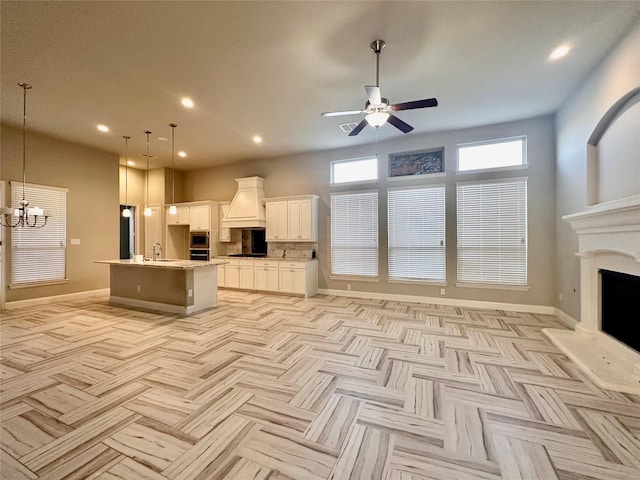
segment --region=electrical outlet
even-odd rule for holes
[[[137,292],[140,292],[141,290],[141,285],[138,284],[137,287]]]
[[[72,239],[74,238],[70,239],[70,244],[73,245],[80,245],[80,239]]]
[[[562,293],[559,293],[559,301],[562,302],[563,298]]]
[[[188,291],[188,296],[189,298],[193,296],[193,291],[194,290],[190,289]]]
[[[442,288],[440,290],[440,295],[445,295],[445,290],[446,289]]]
[[[348,285],[346,286],[348,291],[352,290],[351,289],[351,285],[350,284],[346,284]]]

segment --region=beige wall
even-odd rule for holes
[[[587,208],[587,141],[603,116],[622,96],[640,85],[640,21],[638,21],[610,54],[585,80],[558,112],[556,116],[557,146],[556,187],[556,263],[555,276],[558,280],[558,294],[562,294],[562,302],[557,294],[554,302],[562,310],[575,319],[580,319],[580,278],[579,261],[575,254],[578,248],[578,240],[568,223],[560,219],[563,215],[580,212]],[[629,165],[640,163],[637,146],[616,159],[612,157],[607,168],[616,175],[605,175],[600,180],[606,183],[600,186],[600,192],[606,192],[606,199],[614,196],[609,192],[622,191],[626,194],[640,193],[639,183],[634,184]],[[640,126],[631,129],[636,143]]]
[[[270,160],[256,161],[185,173],[186,200],[231,200],[237,189],[235,178],[257,175],[265,178],[265,193],[267,197],[314,193],[319,195],[319,288],[346,290],[347,282],[353,290],[382,293],[440,297],[441,286],[387,283],[386,188],[420,184],[425,180],[390,181],[386,179],[388,153],[444,146],[447,176],[433,179],[433,183],[446,184],[447,298],[453,298],[540,305],[551,305],[555,296],[554,267],[554,124],[552,115],[537,118],[462,130],[419,135],[398,135],[396,140],[344,149],[305,154]],[[493,174],[455,175],[456,163],[456,144],[514,136],[527,134],[529,167],[525,170],[515,170],[501,174],[507,177],[528,176],[529,246],[529,292],[503,290],[460,288],[455,286],[456,272],[456,182],[492,178]],[[329,245],[329,212],[330,193],[343,190],[372,189],[372,184],[356,187],[330,188],[329,183],[330,161],[372,155],[378,151],[380,180],[373,187],[379,191],[379,208],[380,282],[373,282],[335,280],[330,278]]]
[[[63,284],[7,290],[4,300],[8,302],[104,288],[108,287],[108,267],[93,263],[97,259],[118,258],[119,248],[118,169],[118,156],[82,146],[46,137],[30,132],[27,138],[27,182],[37,184],[67,188],[67,239],[80,239],[80,245],[71,245],[67,241],[67,276],[69,281]],[[22,180],[22,131],[2,124],[1,129],[1,161],[0,178],[5,181]],[[11,252],[6,248],[6,278],[10,279]],[[7,205],[11,188],[6,188]],[[11,244],[7,237],[7,245]]]

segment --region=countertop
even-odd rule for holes
[[[227,263],[224,259],[205,261],[183,260],[168,260],[170,261],[163,260],[153,260],[145,261],[141,263],[137,263],[132,260],[123,260],[99,260],[94,262],[112,265],[118,265],[136,267],[155,268],[188,269],[215,265],[219,265]]]

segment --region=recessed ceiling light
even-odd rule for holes
[[[98,124],[97,127],[97,129],[101,132],[107,132],[109,131],[109,127],[106,127],[108,126],[102,124]]]
[[[128,166],[134,166],[135,164],[135,162],[131,160],[128,160],[127,163]]]
[[[567,55],[571,49],[570,45],[565,44],[556,48],[550,53],[549,58],[551,60],[557,60]]]
[[[165,137],[164,137],[161,136],[156,138],[160,141],[161,141],[165,142],[169,140]]]
[[[254,143],[258,144],[262,143],[263,139],[259,136],[257,135],[253,137],[253,139]]]
[[[189,98],[187,97],[183,97],[181,101],[181,103],[184,107],[188,108],[192,108],[194,105],[193,101]]]
[[[178,153],[178,157],[179,156],[183,158],[187,156],[186,152],[183,151],[179,151]]]

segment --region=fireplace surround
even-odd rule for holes
[[[640,194],[588,207],[585,211],[563,217],[578,234],[579,244],[577,255],[580,259],[581,315],[575,330],[545,329],[544,333],[600,387],[629,393],[640,394],[640,353],[602,330],[602,270],[626,277],[640,277]],[[640,309],[634,320],[639,323],[636,329],[640,332]]]

